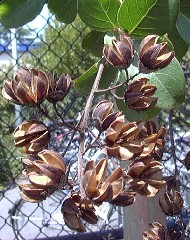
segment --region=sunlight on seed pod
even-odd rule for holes
[[[67,183],[68,174],[62,156],[58,153],[52,150],[45,150],[41,152],[38,155],[40,159],[38,160],[33,161],[31,165],[26,168],[26,173],[28,176],[30,182],[35,186],[42,187],[40,188],[47,189],[60,189],[64,187]]]
[[[25,166],[24,174],[29,180],[30,184],[23,184],[19,186],[21,193],[21,197],[25,200],[31,202],[38,202],[43,200],[50,196],[55,190],[63,189],[69,184],[68,179],[69,169],[65,165],[62,156],[58,153],[52,150],[44,150],[38,154],[38,156],[33,157],[29,156],[29,158],[23,158],[22,161]]]
[[[39,105],[46,97],[49,88],[49,84],[47,76],[44,72],[33,68],[32,69],[22,68],[17,70],[16,70],[14,79],[10,82],[7,80],[4,81],[4,86],[2,90],[2,93],[4,97],[8,100],[13,102],[14,103],[23,105],[32,106]]]
[[[125,123],[125,119],[123,115],[118,117],[117,117],[115,121],[110,125],[106,132],[105,140],[104,140],[106,144],[105,150],[108,156],[111,157],[115,157],[119,159],[120,160],[129,160],[136,154],[140,154],[143,150],[143,146],[141,142],[136,139],[135,138],[136,135],[138,131],[138,128],[135,122],[131,122]]]
[[[163,127],[156,127],[156,124],[152,121],[139,121],[135,124],[137,124],[139,130],[136,135],[136,139],[138,139],[142,142],[144,147],[142,152],[140,155],[140,157],[151,156],[158,160],[159,160],[164,148],[165,142],[164,137],[165,139],[166,133],[166,129]]]
[[[133,182],[131,182],[131,189],[139,194],[144,196],[151,197],[156,195],[158,191],[164,187],[166,183],[164,180],[156,179],[154,177],[155,174],[159,172],[163,169],[163,165],[159,162],[154,160],[152,157],[148,156],[143,158],[140,157],[135,159],[125,170],[125,174],[133,178]]]
[[[87,197],[91,199],[93,202],[101,204],[104,200],[105,201],[109,202],[114,199],[120,194],[123,189],[124,185],[123,173],[122,168],[118,167],[109,175],[111,176],[106,176],[107,172],[107,168],[108,164],[107,159],[102,159],[95,165],[96,164],[91,164],[91,161],[88,161],[84,170],[83,184]]]
[[[96,105],[92,114],[93,119],[95,123],[96,128],[101,132],[107,130],[107,129],[110,125],[117,117],[121,115],[121,112],[114,112],[112,111],[113,107],[113,103],[107,100],[103,100]]]
[[[157,222],[153,222],[155,223],[151,223],[150,226],[151,230],[148,232],[149,231],[144,231],[143,234],[143,240],[168,240],[167,236],[167,232],[163,225]]]
[[[53,192],[52,188],[50,191],[50,189],[46,190],[42,188],[39,188],[31,184],[21,184],[20,186],[19,184],[20,193],[21,197],[26,201],[31,202],[40,202],[44,200],[48,197],[53,193]]]
[[[80,232],[85,232],[86,230],[85,225],[84,225],[82,220],[83,220],[88,223],[92,224],[96,224],[98,220],[98,219],[95,213],[95,209],[93,204],[92,201],[84,198],[81,198],[80,194],[77,192],[72,192],[69,196],[64,199],[61,210],[66,226],[71,229]]]
[[[34,120],[29,120],[31,121],[25,121],[20,125],[17,127],[13,133],[14,141],[16,147],[21,147],[23,148],[23,152],[27,154],[34,154],[39,152],[45,148],[46,148],[48,144],[50,139],[50,135],[48,130],[42,122]]]

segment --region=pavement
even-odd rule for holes
[[[52,196],[41,203],[30,203],[23,200],[20,205],[21,210],[17,211],[17,214],[11,214],[11,210],[20,199],[19,190],[16,184],[12,189],[8,190],[4,193],[0,193],[0,240],[17,240],[23,239],[27,240],[40,239],[45,239],[53,237],[54,239],[58,239],[59,236],[63,236],[63,239],[71,239],[67,237],[72,237],[72,239],[78,239],[74,232],[66,227],[64,223],[63,218],[61,211],[61,207],[63,200],[68,192],[61,191],[55,192]],[[110,222],[107,217],[111,209],[109,205],[106,202],[101,209],[97,209],[96,215],[99,215],[100,219],[96,225],[92,225],[90,224],[86,225],[88,233],[93,232],[114,228],[118,228],[119,218],[121,218],[121,214],[119,217],[117,210],[113,209],[111,213]],[[15,233],[14,233],[11,221],[13,218],[15,229],[19,231],[19,236]],[[16,238],[15,234],[18,236]]]
[[[0,193],[0,240],[13,240],[15,239],[15,235],[12,228],[11,223],[11,217],[9,213],[9,210],[14,207],[14,203],[20,198],[18,190],[18,187],[15,187],[11,189],[6,191],[5,193]]]

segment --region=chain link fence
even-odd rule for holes
[[[0,239],[58,239],[65,236],[65,239],[111,239],[122,239],[123,235],[122,230],[122,212],[121,208],[116,208],[104,203],[97,213],[100,217],[99,223],[95,226],[86,225],[87,233],[81,234],[77,234],[66,227],[63,220],[60,210],[62,202],[68,192],[65,190],[56,192],[49,198],[41,203],[30,203],[23,201],[19,195],[17,184],[25,181],[22,172],[22,165],[19,160],[22,155],[21,151],[14,146],[12,134],[16,126],[26,119],[43,119],[46,125],[53,128],[53,124],[50,119],[44,116],[36,109],[17,106],[7,103],[0,94],[0,106],[1,110],[0,121],[0,230]],[[38,68],[47,72],[55,72],[58,76],[62,73],[69,73],[73,79],[79,76],[95,62],[96,58],[88,54],[82,49],[81,44],[83,37],[88,33],[89,29],[84,26],[80,19],[69,25],[60,24],[44,9],[41,15],[33,22],[19,29],[14,29],[10,30],[0,25],[0,84],[1,88],[4,79],[12,80],[14,70],[20,67],[33,67]],[[186,77],[187,91],[186,101],[178,111],[163,112],[160,116],[160,122],[165,126],[168,131],[168,139],[163,157],[163,161],[165,165],[164,174],[178,175],[179,183],[179,188],[183,194],[185,206],[181,216],[168,219],[168,225],[169,227],[185,231],[188,239],[188,226],[190,218],[190,174],[184,165],[184,159],[187,153],[190,149],[190,98],[189,89],[190,81],[189,62],[187,58],[184,62],[184,72]],[[74,178],[76,174],[76,164],[78,144],[77,135],[71,136],[69,130],[64,128],[60,128],[52,133],[49,148],[54,149],[62,153],[66,162],[71,164],[71,173]],[[67,122],[74,125],[82,112],[85,99],[73,90],[63,103],[59,103],[58,110]],[[56,112],[48,103],[44,103],[44,107],[52,117],[56,116]],[[175,148],[171,143],[171,134],[175,142]],[[65,153],[65,149],[69,145],[67,153]]]
[[[87,233],[78,235],[65,226],[61,212],[61,207],[63,200],[68,193],[68,190],[61,191],[57,191],[41,204],[24,202],[19,195],[19,190],[16,184],[25,182],[22,172],[22,165],[19,160],[23,153],[17,148],[15,148],[12,134],[16,126],[26,119],[34,119],[43,120],[46,126],[54,129],[54,124],[48,117],[44,116],[36,109],[16,106],[5,101],[1,94],[0,99],[1,110],[0,123],[0,169],[1,173],[0,178],[0,239],[58,239],[64,236],[64,239],[122,239],[122,216],[121,209],[112,207],[106,203],[96,212],[101,218],[96,226],[86,225]],[[0,42],[0,83],[1,89],[4,79],[12,80],[13,76],[13,72],[20,67],[33,67],[48,72],[53,72],[57,75],[64,73],[69,73],[73,79],[79,76],[95,62],[96,58],[86,53],[81,46],[82,40],[89,30],[79,19],[67,26],[58,22],[44,9],[41,15],[33,22],[21,28],[9,30],[2,26],[0,28],[1,39]],[[68,129],[62,127],[51,132],[51,141],[49,145],[49,149],[53,149],[61,153],[64,157],[65,162],[71,164],[71,174],[73,178],[76,177],[76,166],[78,143],[78,135],[73,136]],[[66,122],[75,125],[77,119],[81,116],[83,107],[85,102],[85,98],[79,96],[73,89],[70,94],[58,105],[57,109]],[[48,102],[45,102],[43,107],[53,119],[57,116],[56,112]],[[86,137],[89,141],[90,135]]]

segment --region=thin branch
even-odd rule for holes
[[[112,96],[116,99],[120,100],[124,100],[124,97],[120,97],[117,95],[112,91],[111,92]]]
[[[94,92],[98,93],[104,93],[111,92],[111,91],[121,87],[125,85],[127,85],[128,82],[140,74],[138,73],[135,74],[129,78],[127,76],[127,80],[122,83],[119,84],[114,86],[111,86],[106,89],[99,89]]]
[[[102,57],[100,65],[91,91],[89,96],[84,110],[84,114],[81,120],[80,127],[81,130],[80,135],[79,145],[78,160],[78,177],[79,185],[81,193],[81,198],[85,197],[85,193],[82,182],[83,172],[82,173],[83,161],[83,155],[85,151],[84,147],[85,135],[85,130],[87,127],[87,122],[89,117],[89,113],[91,109],[92,101],[93,103],[94,95],[95,93],[98,88],[99,84],[102,74],[106,61],[104,57]]]

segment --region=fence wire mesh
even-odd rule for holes
[[[12,105],[6,102],[0,94],[0,105],[1,109],[0,122],[0,213],[0,239],[58,239],[63,236],[67,239],[122,239],[122,209],[116,208],[104,203],[99,212],[100,220],[96,226],[87,226],[87,233],[79,235],[67,228],[64,224],[60,210],[61,204],[68,191],[58,191],[42,203],[30,203],[23,201],[20,197],[17,184],[24,181],[22,173],[22,165],[19,160],[22,155],[21,151],[15,147],[12,134],[16,126],[26,119],[43,119],[46,124],[53,128],[52,121],[45,117],[36,109],[31,109]],[[84,26],[82,22],[78,19],[73,23],[68,25],[60,24],[45,9],[42,13],[35,21],[21,28],[9,30],[0,25],[0,88],[5,79],[11,80],[13,76],[13,72],[21,66],[28,67],[35,67],[45,71],[53,71],[59,75],[64,72],[68,73],[74,78],[79,76],[95,62],[96,58],[88,54],[82,49],[81,44],[83,37],[88,33],[89,29]],[[186,77],[187,89],[187,94],[185,103],[177,111],[163,112],[160,116],[160,122],[168,129],[168,139],[170,140],[172,132],[175,143],[175,149],[170,143],[166,144],[163,160],[165,165],[164,176],[169,173],[174,175],[179,173],[179,189],[183,194],[185,206],[180,218],[169,218],[168,223],[173,228],[185,231],[188,239],[188,226],[190,219],[190,175],[186,168],[183,161],[187,152],[190,150],[190,133],[189,129],[190,125],[190,93],[188,89],[190,84],[189,61],[185,59],[184,64],[184,72]],[[50,146],[49,147],[60,152],[64,155],[65,161],[71,163],[71,172],[74,178],[76,171],[76,164],[78,143],[77,142],[77,134],[65,155],[65,148],[70,142],[71,136],[66,129],[61,128],[52,134]],[[59,105],[58,109],[67,121],[71,124],[76,124],[72,119],[77,119],[81,113],[85,101],[85,97],[81,97],[73,90],[68,99]],[[54,117],[56,113],[48,103],[45,103],[43,107]],[[175,164],[177,160],[179,164]]]
[[[19,183],[23,183],[25,179],[22,174],[22,165],[19,160],[22,155],[21,151],[15,148],[13,141],[12,134],[16,126],[26,119],[34,119],[42,120],[49,127],[54,128],[53,122],[49,118],[45,117],[36,109],[17,106],[12,105],[6,102],[1,95],[0,138],[0,169],[1,173],[0,178],[0,185],[1,189],[0,198],[0,238],[5,239],[45,239],[49,238],[58,239],[63,235],[67,239],[117,239],[122,238],[122,232],[120,228],[122,223],[122,216],[121,209],[111,207],[107,204],[104,204],[98,213],[100,216],[100,220],[96,226],[86,226],[87,230],[87,235],[78,235],[65,226],[60,209],[63,200],[69,191],[56,191],[51,197],[39,204],[26,202],[21,199],[17,185]],[[89,30],[79,19],[69,25],[60,24],[50,15],[44,10],[33,23],[26,25],[22,28],[9,30],[2,26],[0,28],[0,62],[1,66],[0,71],[0,80],[1,89],[4,79],[12,80],[13,76],[13,72],[20,67],[32,67],[40,69],[47,72],[53,72],[58,75],[65,73],[69,73],[73,79],[79,76],[95,62],[96,58],[88,54],[82,49],[81,44],[82,40]],[[78,144],[77,140],[78,136],[72,136],[67,128],[60,128],[52,133],[49,148],[60,152],[64,157],[65,162],[71,164],[71,174],[74,178],[77,170],[76,165]],[[76,120],[82,113],[82,109],[85,102],[85,98],[79,96],[73,89],[64,102],[59,104],[57,108],[64,120],[70,124],[76,124]],[[43,107],[52,117],[56,116],[56,112],[49,103],[44,103]],[[75,139],[71,144],[70,138]],[[67,151],[65,155],[66,146]]]

